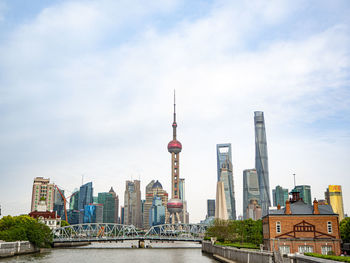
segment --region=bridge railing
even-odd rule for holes
[[[202,240],[206,230],[206,225],[198,224],[164,224],[151,227],[147,232],[137,229],[132,225],[128,225],[104,223],[89,223],[85,224],[81,224],[71,225],[55,229],[53,232],[54,242],[64,241],[101,240],[125,240],[136,239],[177,240]]]

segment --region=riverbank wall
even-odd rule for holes
[[[280,253],[276,252],[275,253],[264,251],[256,251],[244,249],[240,249],[232,247],[227,247],[215,245],[208,241],[202,241],[202,251],[210,254],[216,259],[221,262],[232,263],[232,262],[247,263],[339,263],[339,261],[335,261],[331,260],[308,256],[301,254],[290,254],[282,256]]]
[[[243,263],[273,263],[274,255],[270,252],[241,249],[236,248],[232,247],[225,247],[221,246],[213,245],[208,241],[202,241],[202,251],[213,255],[213,257],[222,262],[231,262],[233,261]]]
[[[5,242],[1,241],[0,240],[0,258],[9,257],[17,255],[34,253],[39,252],[40,252],[40,249],[35,247],[35,246],[28,241]]]
[[[91,242],[66,242],[58,243],[60,242],[55,242],[53,245],[54,248],[62,248],[75,247],[86,246],[91,244]]]

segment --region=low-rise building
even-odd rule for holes
[[[293,253],[300,253],[311,252],[325,254],[333,253],[337,255],[341,254],[340,246],[341,242],[339,228],[338,214],[334,213],[330,205],[321,205],[315,200],[312,205],[306,204],[300,197],[298,191],[293,191],[291,199],[286,201],[286,205],[282,209],[279,205],[276,210],[270,210],[268,215],[263,217],[263,228],[264,248],[270,251],[280,251],[284,254]]]
[[[61,225],[61,217],[57,215],[57,213],[56,211],[52,211],[52,212],[47,210],[46,200],[40,200],[38,205],[37,206],[37,210],[33,211],[29,213],[29,216],[48,226],[50,229],[54,229],[60,227]]]

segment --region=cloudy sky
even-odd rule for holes
[[[180,174],[186,179],[186,195],[191,222],[197,222],[206,216],[206,199],[216,197],[216,143],[232,143],[237,215],[242,214],[242,171],[255,166],[254,125],[253,117],[256,110],[264,111],[268,146],[271,189],[278,185],[291,189],[295,172],[297,183],[311,185],[313,198],[324,198],[324,191],[329,184],[339,184],[343,186],[345,213],[350,213],[350,15],[350,1],[266,1],[260,0],[238,1],[188,1],[182,0],[140,1],[136,0],[56,1],[0,0],[0,203],[3,215],[29,213],[33,178],[39,176],[48,178],[69,192],[80,186],[84,174],[84,182],[92,181],[95,193],[109,190],[112,185],[123,203],[125,180],[140,179],[143,199],[146,183],[157,178],[170,193],[170,156],[166,147],[172,136],[172,109],[173,89],[177,94],[178,137],[183,145]]]

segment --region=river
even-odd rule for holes
[[[110,244],[100,244],[96,243],[86,247],[74,248],[59,248],[48,250],[47,252],[28,255],[24,255],[12,257],[13,258],[0,259],[0,262],[13,263],[31,262],[34,263],[68,263],[72,262],[77,263],[105,263],[103,262],[134,263],[139,262],[146,263],[150,262],[155,263],[161,262],[170,263],[197,262],[205,263],[210,262],[218,262],[206,254],[203,254],[199,246],[191,244],[169,244],[171,245],[161,244],[160,245],[154,244],[153,248],[139,249],[116,247]]]

